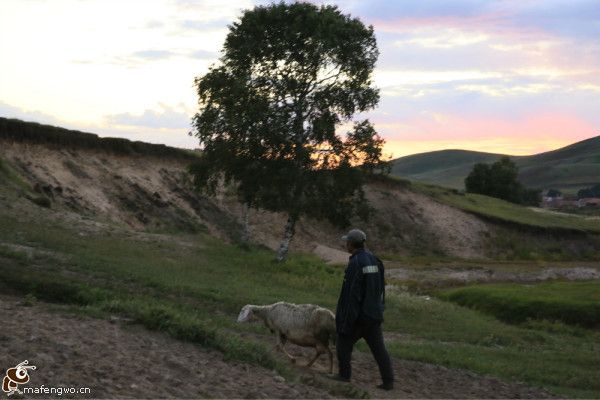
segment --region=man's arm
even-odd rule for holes
[[[346,284],[348,289],[344,298],[342,299],[343,309],[340,314],[341,320],[339,325],[342,333],[349,333],[357,319],[362,305],[363,297],[363,280],[362,271],[357,262],[354,260],[350,263],[346,273]]]
[[[385,307],[385,270],[383,262],[377,257],[376,257],[380,270],[380,276],[382,288],[382,302]]]

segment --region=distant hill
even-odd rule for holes
[[[559,149],[530,156],[510,156],[517,164],[520,170],[520,181],[529,187],[543,189],[556,188],[569,192],[600,182],[600,136],[587,139]],[[504,155],[464,150],[441,150],[402,157],[392,161],[392,175],[414,180],[459,189],[464,189],[464,179],[469,173],[476,162],[492,163]]]

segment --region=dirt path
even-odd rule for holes
[[[91,398],[328,398],[332,395],[319,387],[319,382],[326,382],[327,359],[323,356],[313,369],[302,367],[313,350],[290,346],[288,350],[299,357],[297,371],[304,376],[303,382],[316,382],[316,387],[305,384],[288,382],[276,373],[267,369],[231,361],[224,361],[221,353],[175,340],[163,334],[149,331],[138,326],[51,311],[42,303],[24,307],[20,298],[0,297],[0,312],[4,317],[0,339],[0,370],[12,367],[26,359],[38,368],[30,373],[31,379],[28,387],[89,387],[92,394],[61,397]],[[353,364],[355,375],[351,384],[377,398],[543,398],[552,397],[549,393],[519,384],[502,382],[493,378],[479,376],[466,371],[454,370],[427,364],[402,360],[393,360],[397,381],[396,389],[390,393],[373,388],[379,381],[377,367],[369,354],[355,352]],[[46,398],[48,394],[29,397]],[[272,338],[262,337],[266,342]]]
[[[545,390],[530,387],[520,383],[508,383],[492,377],[483,376],[463,370],[452,369],[425,363],[399,359],[392,359],[396,381],[394,390],[388,392],[375,388],[381,381],[377,365],[370,353],[364,353],[354,350],[352,364],[353,372],[352,385],[369,393],[372,398],[449,399],[505,399],[528,398],[533,399],[558,398]],[[296,346],[288,345],[288,352],[296,357],[298,365],[305,365],[313,351]],[[315,369],[323,375],[327,374],[328,366],[327,357],[322,356],[313,368],[312,373]],[[307,371],[306,367],[297,367],[301,371]]]

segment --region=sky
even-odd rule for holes
[[[600,134],[600,0],[340,0],[312,2],[338,5],[341,10],[374,27],[380,53],[373,79],[381,94],[380,106],[362,116],[370,119],[386,142],[385,152],[394,157],[435,150],[455,148],[520,155],[550,150]],[[189,135],[191,119],[198,107],[193,84],[194,77],[203,75],[218,58],[229,26],[245,10],[268,1],[258,0],[0,0],[0,116],[39,122],[111,136],[189,148],[198,147],[197,139]]]

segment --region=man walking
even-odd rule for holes
[[[341,239],[345,241],[347,250],[351,254],[345,275],[336,311],[336,327],[338,335],[336,344],[339,367],[339,373],[334,379],[345,381],[350,381],[351,373],[351,356],[354,344],[361,338],[365,339],[378,365],[383,383],[378,388],[389,390],[393,389],[393,372],[389,355],[384,345],[381,327],[385,298],[384,267],[382,261],[365,249],[366,236],[364,232],[357,229],[353,229]]]

